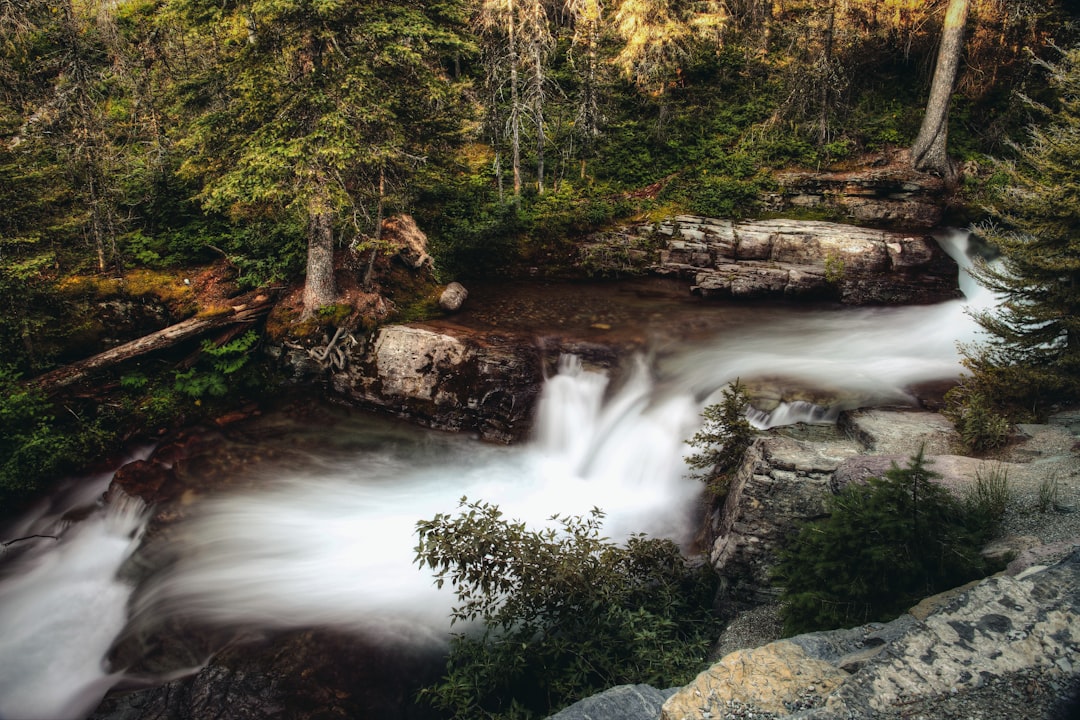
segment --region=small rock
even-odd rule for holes
[[[452,282],[446,286],[440,297],[438,303],[440,308],[447,312],[456,312],[461,308],[468,295],[468,291],[459,282]]]

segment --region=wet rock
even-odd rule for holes
[[[420,326],[394,325],[381,328],[370,343],[353,347],[343,368],[330,375],[332,388],[343,397],[364,406],[379,408],[435,428],[478,432],[484,438],[502,442],[518,439],[524,434],[543,380],[542,360],[535,347],[516,341],[500,342],[498,338],[461,331],[452,335]]]
[[[260,720],[271,718],[314,720],[333,718],[397,718],[419,720],[438,716],[415,701],[418,688],[437,679],[445,667],[441,649],[424,646],[389,647],[356,637],[321,631],[305,631],[261,639],[235,642],[202,667],[159,686],[137,690],[138,678],[129,679],[127,688],[110,693],[91,718],[95,720]]]

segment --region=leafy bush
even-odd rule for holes
[[[805,525],[781,554],[775,575],[783,587],[781,598],[785,632],[794,633],[850,626],[866,622],[892,619],[923,598],[985,575],[988,567],[978,551],[989,530],[980,517],[974,516],[945,490],[931,481],[937,475],[927,468],[921,449],[903,470],[894,464],[882,479],[871,479],[867,485],[850,485],[831,500],[829,518]]]
[[[684,460],[691,468],[700,471],[696,477],[710,484],[710,489],[715,496],[721,497],[726,494],[731,475],[736,471],[753,439],[754,431],[745,414],[750,401],[743,386],[737,380],[723,389],[721,402],[706,407],[703,412],[703,426],[687,443],[699,450]]]
[[[259,339],[258,333],[251,329],[241,336],[217,346],[210,339],[202,343],[202,353],[208,360],[185,371],[176,371],[174,387],[177,391],[192,398],[200,399],[206,396],[217,397],[225,396],[229,391],[233,376],[247,365],[252,351]]]
[[[62,469],[77,455],[80,448],[77,440],[58,429],[48,400],[39,392],[26,388],[20,381],[20,376],[8,366],[0,364],[0,515],[9,513],[15,505],[39,489],[42,483]]]
[[[715,631],[710,611],[714,588],[707,568],[690,568],[673,542],[636,536],[620,547],[600,537],[601,511],[595,508],[587,517],[554,517],[554,526],[537,531],[505,518],[496,506],[462,499],[459,516],[442,515],[419,523],[418,563],[433,569],[439,587],[450,581],[458,597],[452,619],[477,625],[453,637],[445,677],[422,692],[421,698],[455,718],[541,718],[569,702],[618,684],[643,681],[661,687],[687,682],[700,667]]]

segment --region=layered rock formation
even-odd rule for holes
[[[957,266],[938,246],[932,237],[922,233],[908,234],[826,222],[782,219],[737,222],[682,215],[656,225],[642,224],[594,236],[581,247],[581,265],[599,274],[616,274],[634,271],[688,279],[692,291],[705,297],[748,298],[773,297],[813,297],[834,299],[853,305],[930,303],[957,297]]]
[[[941,199],[947,192],[946,182],[940,177],[916,171],[904,157],[898,157],[895,162],[884,162],[855,170],[827,172],[791,171],[775,174],[780,190],[766,198],[766,206],[775,211],[789,211],[793,209],[818,209],[839,213],[858,222],[882,226],[913,229],[927,229],[937,227],[942,221],[944,204]]]

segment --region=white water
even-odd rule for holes
[[[145,515],[142,501],[125,498],[108,507],[96,507],[86,519],[74,525],[64,518],[67,513],[80,510],[108,487],[110,473],[91,477],[56,507],[42,508],[13,529],[12,538],[28,538],[5,547],[6,552],[23,552],[6,570],[10,574],[0,585],[0,716],[6,720],[52,720],[83,716],[93,710],[118,678],[103,667],[103,657],[127,620],[126,603],[132,588],[116,578],[119,566],[138,547]]]
[[[414,562],[415,522],[455,510],[460,496],[497,503],[508,516],[541,526],[554,514],[586,514],[594,505],[608,513],[604,532],[615,539],[637,532],[687,539],[700,483],[685,476],[685,439],[697,429],[700,410],[732,379],[774,378],[841,393],[847,406],[908,399],[910,385],[959,375],[957,342],[975,339],[975,328],[960,301],[932,306],[805,313],[730,333],[647,364],[641,359],[616,390],[603,375],[586,371],[572,358],[564,358],[559,373],[547,381],[538,411],[535,440],[521,447],[490,447],[462,438],[445,442],[435,460],[367,454],[321,462],[317,468],[266,479],[257,490],[210,499],[194,510],[165,551],[176,561],[136,598],[138,621],[147,623],[176,614],[226,627],[333,627],[395,638],[441,638],[446,630],[451,593],[436,591]],[[0,716],[8,720],[81,716],[89,711],[117,677],[102,666],[102,656],[121,625],[130,589],[115,579],[117,567],[132,550],[140,527],[139,515],[122,509],[94,516],[56,542],[44,541],[0,586]],[[762,427],[800,420],[829,421],[837,409],[793,403],[753,418]],[[962,261],[959,240],[951,237],[942,241]]]

